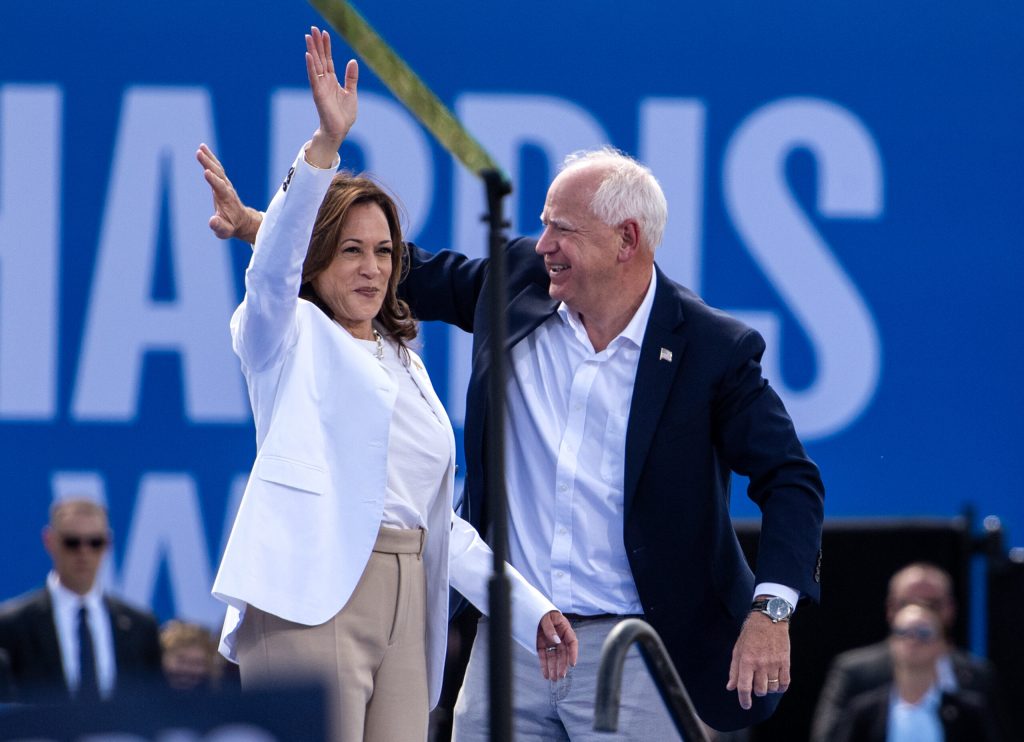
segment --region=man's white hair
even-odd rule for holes
[[[592,197],[591,210],[606,225],[615,226],[628,219],[635,219],[639,224],[642,238],[653,253],[661,243],[667,218],[667,202],[660,184],[649,168],[615,148],[607,146],[594,150],[583,150],[571,153],[564,159],[560,173],[565,173],[595,166],[604,170],[602,181]]]

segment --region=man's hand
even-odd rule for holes
[[[253,244],[263,216],[257,211],[243,204],[227,176],[221,163],[206,144],[201,144],[196,154],[197,160],[204,169],[204,177],[211,189],[214,203],[214,215],[210,217],[209,226],[216,236],[222,239],[237,238]]]
[[[560,611],[550,611],[541,618],[538,626],[536,647],[543,677],[549,680],[564,678],[570,666],[575,666],[578,658],[578,641],[568,619]]]
[[[753,612],[747,617],[734,648],[726,690],[737,690],[740,706],[750,710],[752,703],[751,693],[762,697],[768,693],[784,693],[790,685],[790,656],[789,623],[784,621],[773,623],[769,617],[759,612]]]

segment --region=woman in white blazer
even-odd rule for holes
[[[245,278],[246,294],[231,321],[232,341],[246,379],[257,432],[257,455],[212,591],[228,605],[220,650],[240,665],[243,686],[313,675],[327,685],[334,737],[347,740],[410,740],[426,738],[428,712],[438,701],[446,646],[449,584],[485,611],[491,552],[471,527],[452,512],[455,451],[452,427],[418,356],[407,346],[417,327],[395,291],[401,274],[403,244],[395,202],[370,180],[336,173],[339,146],[356,118],[358,67],[353,59],[346,68],[344,87],[336,78],[327,34],[315,28],[306,36],[308,76],[320,121],[311,141],[301,151],[266,213]],[[544,677],[561,677],[576,660],[576,638],[568,622],[545,597],[508,566],[513,584],[513,630],[516,641],[537,651]],[[197,155],[220,210],[231,188],[218,161],[204,144]]]

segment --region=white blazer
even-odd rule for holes
[[[355,589],[370,556],[381,523],[386,482],[389,427],[398,388],[388,373],[350,334],[311,303],[298,298],[302,266],[318,209],[335,172],[309,166],[301,152],[265,215],[245,278],[246,294],[231,320],[233,347],[245,375],[256,426],[257,456],[213,586],[213,595],[228,604],[220,651],[233,660],[235,635],[248,604],[287,620],[308,625],[324,624],[341,610]],[[440,693],[447,634],[449,583],[485,613],[492,553],[472,527],[452,511],[455,447],[450,423],[419,358],[411,353],[412,377],[440,420],[447,424],[450,461],[427,517],[428,535],[424,559],[427,584],[427,651],[429,696],[434,707]],[[535,651],[537,626],[542,616],[556,607],[509,566],[512,584],[513,637],[530,651]]]

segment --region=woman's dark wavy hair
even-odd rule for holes
[[[313,303],[334,320],[332,311],[317,293],[313,285],[313,280],[330,265],[336,254],[345,220],[353,207],[365,203],[376,203],[382,210],[388,223],[393,250],[391,258],[392,270],[381,309],[375,319],[375,324],[404,350],[417,334],[417,327],[407,303],[397,297],[397,287],[407,271],[407,265],[398,208],[393,198],[371,179],[341,171],[333,179],[317,215],[303,267],[299,296]]]

